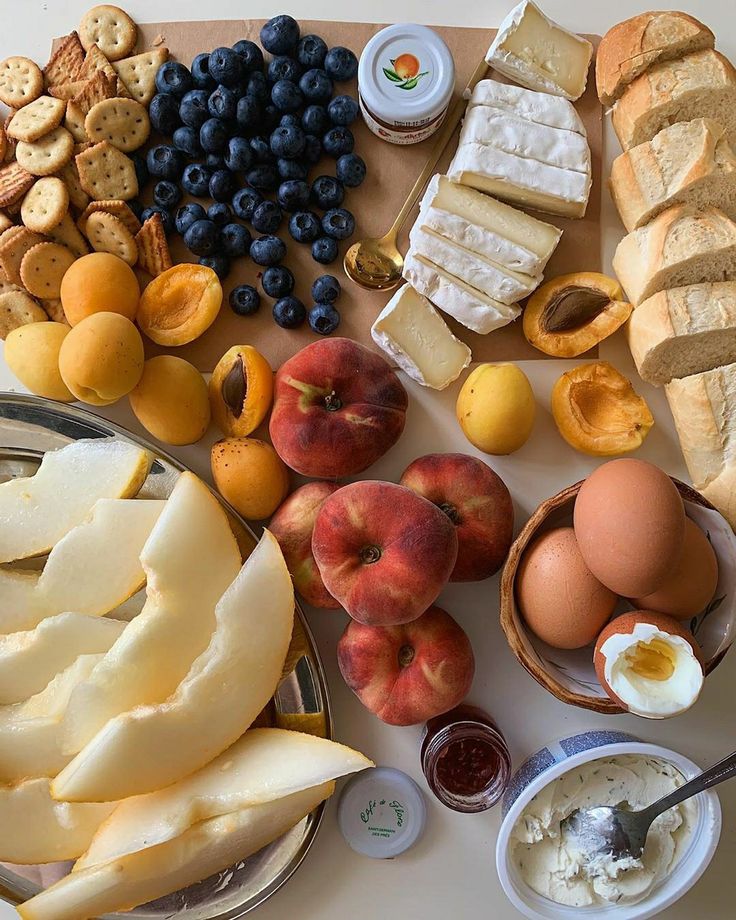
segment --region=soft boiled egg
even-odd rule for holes
[[[599,681],[609,696],[630,712],[643,717],[655,719],[667,718],[684,712],[695,703],[703,687],[704,675],[701,652],[694,636],[677,619],[655,612],[641,610],[628,613],[614,619],[603,630],[597,640],[594,655],[594,663]]]

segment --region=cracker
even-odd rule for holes
[[[60,125],[65,113],[66,105],[63,100],[44,95],[25,106],[16,112],[11,119],[6,130],[7,136],[19,141],[34,142]]]
[[[61,39],[57,48],[53,52],[43,72],[46,87],[51,87],[72,82],[76,79],[84,63],[85,54],[77,32],[73,32]]]
[[[58,297],[53,299],[41,299],[40,304],[49,319],[53,322],[61,323],[66,325],[70,324],[64,312],[62,302]]]
[[[159,213],[155,213],[145,221],[142,228],[136,236],[135,240],[138,247],[138,265],[151,275],[155,277],[172,267],[172,261],[164,229],[162,218]]]
[[[76,258],[72,252],[64,246],[55,242],[41,242],[27,251],[22,260],[20,268],[21,280],[29,293],[37,297],[47,299],[60,297],[60,286],[64,275]]]
[[[59,224],[68,211],[69,203],[69,193],[63,181],[56,177],[45,177],[38,180],[25,196],[21,208],[21,219],[27,228],[40,233],[45,233]]]
[[[104,99],[114,98],[117,94],[117,81],[107,76],[101,71],[96,71],[94,75],[86,81],[81,91],[75,96],[73,101],[77,104],[85,116],[96,103]]]
[[[87,220],[92,213],[103,211],[117,217],[130,232],[134,237],[140,230],[142,225],[134,213],[124,201],[111,199],[91,202],[78,219],[77,225],[82,233],[86,233],[86,224]]]
[[[6,230],[13,226],[13,222],[7,214],[0,212],[0,235]]]
[[[64,181],[68,191],[71,204],[76,208],[82,211],[86,208],[90,200],[88,195],[82,188],[80,182],[75,159],[73,159],[58,172],[58,176]]]
[[[76,143],[85,142],[88,140],[84,125],[85,121],[85,114],[74,100],[72,99],[66,103],[66,114],[63,122],[64,126],[70,133]]]
[[[48,87],[48,92],[52,97],[61,99],[67,101],[72,99],[80,93],[85,87],[88,82],[88,78],[76,80],[68,83]]]
[[[95,251],[112,253],[130,265],[134,265],[138,258],[138,250],[134,237],[118,218],[104,211],[97,211],[89,216],[86,226],[87,237],[91,246]]]
[[[16,291],[25,292],[23,287],[14,283],[9,281],[1,267],[0,269],[0,294]]]
[[[8,151],[9,143],[8,138],[6,134],[4,126],[0,126],[0,163],[4,162]]]
[[[17,162],[13,161],[0,166],[0,207],[6,207],[14,204],[21,199],[34,183],[34,176]]]
[[[114,69],[121,79],[134,99],[146,105],[151,101],[156,92],[155,82],[156,74],[160,66],[169,59],[169,50],[165,47],[159,47],[125,59],[113,64]]]
[[[134,165],[131,159],[107,141],[103,141],[87,149],[76,156],[76,162],[82,187],[94,200],[117,199],[126,201],[136,197],[138,193],[138,184]]]
[[[0,339],[6,339],[10,332],[19,327],[28,324],[47,320],[46,314],[33,298],[24,292],[17,291],[0,294]]]
[[[43,92],[43,78],[40,68],[28,58],[19,56],[11,56],[0,62],[0,100],[9,106],[19,108],[33,101]]]
[[[117,74],[109,60],[99,48],[96,44],[93,44],[87,53],[82,71],[83,75],[88,79],[93,77],[97,71],[100,71],[107,77],[115,83],[116,91],[116,95],[131,97],[123,82]]]
[[[79,33],[81,42],[86,51],[96,43],[110,61],[116,61],[126,57],[134,49],[137,39],[137,27],[131,18],[120,8],[110,5],[100,5],[92,8],[82,18],[79,25]]]
[[[85,120],[85,131],[92,143],[106,140],[123,152],[132,152],[144,144],[150,133],[150,122],[146,108],[140,103],[132,99],[115,98],[100,101],[88,113]]]
[[[15,226],[4,232],[0,240],[0,266],[8,280],[17,285],[23,284],[20,272],[20,267],[26,252],[34,246],[44,241],[44,237],[22,226]]]
[[[71,217],[68,213],[57,226],[48,231],[47,235],[49,239],[63,245],[78,257],[81,257],[89,252],[89,246]]]
[[[16,149],[16,158],[19,164],[34,176],[46,176],[51,175],[61,169],[71,160],[73,153],[74,141],[70,133],[63,126],[59,126],[38,140],[30,143],[23,141],[19,142]]]

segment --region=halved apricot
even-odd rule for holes
[[[252,345],[235,345],[224,354],[215,367],[209,385],[209,396],[213,419],[224,434],[230,437],[245,437],[257,428],[265,418],[273,399],[273,372],[267,361]]]
[[[178,346],[186,344],[201,336],[211,325],[218,315],[222,301],[222,287],[216,274],[210,267],[181,262],[157,276],[146,287],[140,300],[136,319],[141,330],[155,343],[165,346]]]

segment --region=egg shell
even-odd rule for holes
[[[586,565],[580,553],[572,527],[559,527],[541,534],[526,550],[520,563],[515,582],[517,602],[528,628],[539,638],[552,647],[566,649],[580,648],[592,643],[612,614],[617,602],[617,596],[598,581]]]
[[[631,600],[636,608],[661,612],[681,620],[687,620],[701,613],[714,596],[718,580],[718,564],[716,555],[705,533],[695,522],[687,517],[685,527],[684,545],[681,561],[677,568],[654,593]]]
[[[684,504],[672,480],[659,468],[643,460],[624,458],[605,463],[592,473],[581,487],[576,499],[574,511],[574,528],[581,554],[591,572],[605,585],[617,594],[627,597],[645,596],[657,590],[679,565],[683,550],[685,525]]]

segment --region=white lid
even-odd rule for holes
[[[435,118],[446,108],[453,91],[455,79],[454,64],[450,51],[440,36],[428,27],[411,23],[402,23],[389,26],[378,33],[367,43],[360,58],[358,74],[359,91],[368,109],[380,119],[389,122],[404,120],[411,122]]]
[[[426,821],[426,805],[420,789],[408,775],[396,769],[387,767],[378,767],[357,774],[348,782],[341,794],[338,806],[338,824],[345,839],[355,852],[374,858],[392,858],[408,850],[421,837]]]

